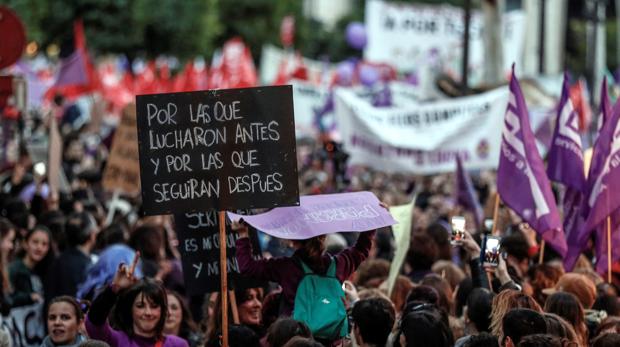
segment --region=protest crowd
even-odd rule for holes
[[[497,108],[502,115],[497,127],[484,130],[497,132],[497,144],[476,142],[474,151],[496,150],[493,168],[478,168],[470,148],[452,150],[445,160],[436,155],[437,172],[430,172],[431,159],[421,171],[405,170],[434,149],[404,149],[393,143],[380,145],[374,158],[363,164],[350,131],[343,127],[342,113],[353,112],[362,102],[378,109],[394,107],[406,97],[407,80],[396,76],[391,67],[357,62],[353,72],[338,66],[328,82],[347,91],[330,92],[312,112],[311,135],[290,136],[294,161],[294,169],[270,174],[277,184],[252,181],[250,200],[281,185],[298,191],[295,202],[273,208],[240,208],[227,216],[226,233],[228,284],[226,295],[220,290],[220,243],[216,207],[195,205],[173,213],[151,213],[154,207],[191,194],[180,188],[160,200],[147,201],[144,191],[159,184],[145,180],[144,165],[168,148],[145,149],[142,135],[148,116],[134,95],[259,86],[253,63],[240,39],[233,39],[225,45],[222,61],[200,73],[191,62],[173,80],[147,79],[148,73],[163,76],[163,66],[147,62],[140,73],[123,75],[114,85],[94,83],[120,73],[108,58],[86,63],[87,82],[76,82],[68,60],[57,63],[65,82],[52,81],[24,113],[15,96],[0,104],[2,149],[0,161],[0,346],[114,346],[167,347],[184,346],[281,347],[357,346],[362,347],[540,347],[620,347],[620,248],[616,201],[620,180],[618,165],[620,103],[611,104],[606,83],[601,90],[601,121],[589,160],[583,153],[581,133],[570,132],[581,113],[566,76],[551,110],[550,140],[542,158],[536,146],[545,125],[529,125],[527,82],[520,86],[514,67],[509,82],[495,90],[481,92],[491,106],[473,101],[469,112],[483,114]],[[305,214],[325,230],[299,230],[288,238],[268,231],[279,223],[301,223],[298,213],[283,211],[311,205],[336,206],[333,211]],[[274,85],[308,83],[312,68],[298,66],[290,71],[279,71]],[[295,93],[295,128],[270,128],[264,141],[285,141],[285,130],[300,131]],[[337,202],[337,195],[369,193],[360,205]],[[4,72],[34,75],[32,64],[21,61]],[[367,229],[361,220],[370,215],[384,222]],[[391,154],[410,164],[390,166],[384,160]],[[360,71],[375,66],[377,85]],[[181,128],[181,112],[174,119],[168,105],[168,121]],[[251,167],[254,155],[248,155],[237,166]],[[167,162],[167,175],[175,176],[175,162]],[[439,112],[436,121],[449,121],[451,116]],[[343,227],[342,220],[361,227],[354,230]],[[217,157],[209,157],[209,165],[222,166]],[[242,194],[244,178],[238,179],[236,189]],[[84,48],[76,59],[90,59]],[[190,146],[207,145],[206,136]],[[229,107],[230,119],[235,119],[235,105]],[[280,161],[278,149],[270,160]],[[191,237],[194,228],[205,234]],[[324,115],[336,113],[333,123]],[[132,139],[120,146],[121,136]]]

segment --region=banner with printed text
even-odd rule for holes
[[[433,79],[433,75],[438,72],[444,72],[459,78],[461,70],[463,33],[464,28],[462,8],[446,5],[417,5],[383,1],[371,0],[366,2],[365,20],[368,37],[368,43],[364,52],[364,58],[368,61],[390,63],[402,71],[414,72],[419,75],[420,80]],[[508,74],[512,63],[522,61],[526,19],[523,11],[510,11],[503,14],[502,33],[501,38],[503,46],[503,68]],[[471,85],[477,85],[481,81],[484,69],[485,57],[483,38],[483,16],[481,11],[472,11],[470,26],[469,60],[470,70],[469,78]]]
[[[350,154],[349,165],[367,165],[383,171],[400,172],[407,172],[415,174],[431,174],[454,171],[456,156],[460,155],[467,169],[492,169],[497,167],[499,155],[503,117],[508,99],[508,90],[504,87],[474,96],[443,100],[431,103],[415,103],[389,108],[376,108],[353,91],[348,89],[337,89],[335,97],[335,112],[345,151]]]

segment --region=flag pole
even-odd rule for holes
[[[538,262],[539,264],[543,264],[544,255],[545,249],[545,245],[546,243],[544,239],[541,242],[539,254],[539,260]]]
[[[495,235],[496,233],[497,228],[498,212],[500,199],[499,192],[496,191],[495,202],[494,206],[493,219],[493,223],[492,228],[491,235]]]
[[[612,243],[611,236],[611,220],[610,216],[607,216],[607,264],[608,262],[607,277],[608,283],[612,284],[612,260],[611,241]]]
[[[228,298],[227,269],[227,257],[226,253],[227,249],[225,221],[225,211],[219,211],[219,227],[220,261],[221,295],[222,321],[221,325],[222,327],[222,347],[228,347]]]

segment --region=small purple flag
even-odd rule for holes
[[[74,85],[83,85],[88,84],[88,80],[85,60],[80,49],[76,49],[70,56],[62,60],[60,69],[54,86],[59,87]]]
[[[476,225],[479,229],[482,225],[484,216],[483,211],[476,194],[471,178],[468,173],[464,170],[461,157],[457,154],[456,163],[457,161],[456,180],[456,202],[474,214]]]
[[[611,104],[609,98],[607,82],[607,78],[605,77],[602,82],[600,102],[600,114],[597,121],[597,139],[603,125],[608,119],[611,112]]]
[[[556,124],[551,145],[548,156],[548,161],[547,174],[551,180],[561,183],[567,187],[579,191],[583,191],[585,184],[585,179],[581,135],[580,137],[579,130],[578,116],[574,109],[569,96],[568,76],[565,72],[564,80],[560,102],[558,107]]]
[[[567,249],[566,241],[556,204],[551,190],[550,183],[546,175],[543,162],[537,149],[535,139],[530,126],[527,107],[518,81],[515,75],[513,66],[512,77],[510,83],[510,95],[505,118],[505,123],[502,134],[502,142],[497,177],[498,191],[504,203],[512,209],[537,231],[549,246],[553,247],[560,255],[565,256]]]
[[[262,214],[250,216],[240,215],[228,212],[229,218],[234,221],[243,220],[259,230],[272,236],[290,240],[306,239],[325,234],[337,232],[358,232],[371,230],[392,225],[397,223],[387,210],[380,206],[380,202],[373,193],[365,191],[363,192],[317,195],[300,197],[300,205],[291,207],[280,207]]]

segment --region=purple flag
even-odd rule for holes
[[[88,84],[88,80],[85,60],[80,50],[76,49],[69,57],[63,59],[55,84],[56,87],[75,85],[83,85]]]
[[[502,134],[502,142],[497,177],[498,191],[505,204],[511,208],[537,231],[547,243],[563,256],[566,254],[567,246],[558,211],[544,167],[542,159],[538,152],[529,121],[527,108],[517,79],[515,75],[513,66],[512,77],[510,83],[510,92],[509,101],[505,117],[505,123]]]
[[[565,74],[561,97],[557,113],[556,124],[551,145],[548,156],[548,162],[547,173],[550,179],[563,184],[567,187],[579,191],[583,191],[585,184],[585,179],[581,135],[580,137],[579,130],[578,116],[574,109],[571,101],[569,97],[569,88],[567,74]]]
[[[603,124],[594,148],[590,174],[588,178],[587,193],[582,209],[587,217],[583,230],[585,241],[593,230],[598,230],[597,235],[597,270],[603,270],[607,268],[606,260],[601,263],[601,259],[606,259],[607,217],[611,216],[612,230],[616,230],[619,223],[617,216],[620,208],[620,198],[618,194],[620,186],[620,104],[616,103],[608,120]],[[612,241],[618,237],[613,232]],[[617,247],[612,247],[617,252]],[[604,251],[604,255],[598,252]]]
[[[228,212],[229,218],[234,221],[243,220],[259,230],[275,237],[294,240],[301,239],[306,239],[325,234],[337,232],[358,232],[371,230],[392,225],[397,223],[387,210],[380,206],[380,202],[372,192],[363,192],[317,195],[300,197],[300,205],[298,206],[276,208],[268,212],[258,215],[248,216],[240,215]]]
[[[611,112],[611,104],[609,98],[607,82],[607,78],[605,77],[602,82],[600,102],[600,114],[597,121],[597,139],[603,125],[608,119]]]
[[[482,225],[484,216],[483,211],[476,194],[473,184],[469,175],[464,169],[460,155],[457,155],[456,162],[457,162],[456,179],[456,199],[457,203],[467,209],[474,214],[476,224],[479,229]]]
[[[606,129],[606,135],[602,136],[603,129],[600,128],[598,137],[594,145],[592,158],[586,183],[583,190],[584,192],[582,196],[577,198],[576,194],[569,199],[573,199],[576,204],[578,199],[582,202],[579,209],[574,205],[567,207],[567,203],[568,197],[565,197],[565,228],[567,235],[568,250],[567,255],[564,259],[564,266],[566,271],[571,271],[583,250],[586,246],[591,234],[594,230],[585,227],[585,221],[591,209],[585,197],[591,195],[591,191],[595,184],[596,178],[600,176],[602,166],[609,152],[610,144],[610,129]],[[609,119],[612,112],[608,96],[606,79],[604,79],[602,89],[600,107],[599,125],[604,124]],[[571,226],[567,227],[567,219]],[[600,231],[597,235],[601,235]]]

